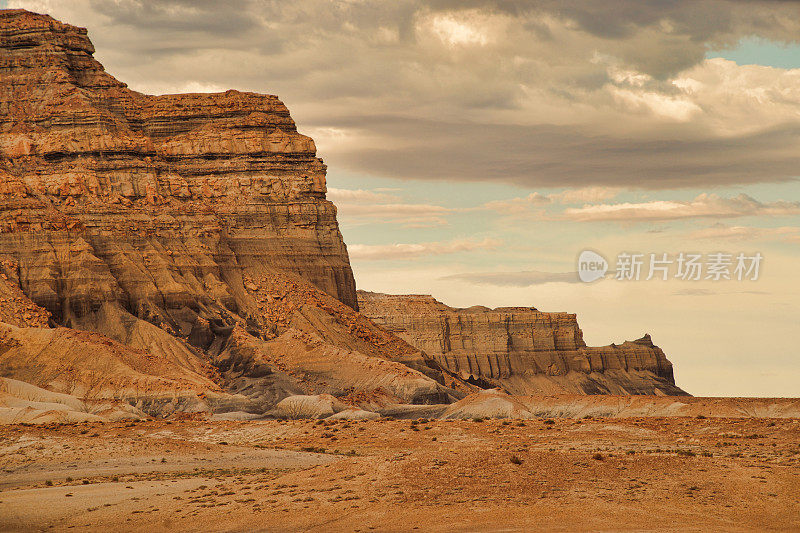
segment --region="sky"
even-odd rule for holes
[[[301,132],[313,137],[328,168],[328,198],[335,202],[359,288],[380,292],[431,294],[451,306],[533,306],[541,310],[576,312],[588,345],[604,345],[650,334],[674,364],[677,384],[694,395],[749,396],[800,396],[800,181],[800,4],[793,2],[686,0],[441,1],[303,0],[293,1],[10,1],[4,4],[45,13],[87,29],[105,69],[135,90],[155,94],[235,89],[276,94],[287,104]],[[614,275],[622,253],[676,260],[680,254],[700,254],[707,270],[711,253],[761,255],[758,279],[683,279],[675,276],[676,262],[666,279],[617,280]],[[589,284],[576,281],[577,258],[583,250],[594,250],[609,261],[609,276]]]

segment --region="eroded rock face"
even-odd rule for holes
[[[50,316],[48,312],[31,301],[20,289],[17,284],[10,283],[2,268],[0,268],[0,321],[18,327],[48,327]],[[7,262],[3,265],[8,269],[13,269],[14,264]]]
[[[682,395],[686,393],[674,385],[672,366],[661,349],[653,344],[648,334],[639,340],[603,347],[586,347],[575,314],[541,312],[533,308],[519,307],[490,309],[478,306],[466,309],[451,308],[427,295],[392,295],[358,291],[361,312],[378,324],[433,357],[439,364],[468,381],[486,387],[499,386],[514,394],[549,394],[569,392],[587,394],[657,394]]]
[[[134,92],[105,72],[95,58],[85,30],[21,10],[0,11],[0,258],[18,266],[7,274],[32,301],[48,310],[57,323],[65,325],[99,309],[104,302],[116,302],[136,316],[166,321],[178,330],[180,309],[239,312],[247,303],[242,301],[242,271],[275,269],[294,273],[350,306],[356,307],[355,285],[333,204],[325,199],[325,165],[316,157],[314,141],[299,133],[286,107],[276,96],[237,92],[152,96]]]
[[[34,379],[38,366],[72,369],[69,388],[86,389],[82,368],[95,360],[81,358],[88,345],[76,334],[89,331],[105,341],[168,366],[135,366],[137,392],[156,402],[176,372],[199,378],[192,392],[214,394],[213,409],[262,413],[288,395],[325,392],[345,398],[350,404],[449,401],[470,388],[413,347],[358,314],[354,280],[332,202],[326,201],[325,168],[311,139],[299,133],[286,107],[276,96],[237,92],[152,96],[134,92],[105,72],[95,58],[86,30],[22,10],[0,10],[0,321],[23,327],[0,337],[0,374],[14,379]],[[44,358],[29,350],[43,342],[57,346]],[[126,390],[110,382],[96,385],[104,389]],[[117,360],[103,351],[96,359]],[[58,388],[61,384],[49,381],[41,385]],[[94,368],[91,381],[104,373]]]

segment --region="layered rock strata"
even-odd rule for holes
[[[417,350],[358,315],[354,280],[332,202],[326,201],[325,166],[317,156],[313,140],[299,133],[286,107],[276,96],[239,92],[150,96],[133,91],[103,70],[85,30],[24,10],[0,10],[0,276],[0,304],[13,303],[14,309],[0,310],[0,319],[18,326],[61,327],[52,333],[9,330],[0,340],[0,353],[13,354],[0,361],[5,377],[17,378],[25,373],[18,363],[28,353],[16,343],[54,342],[53,358],[72,356],[74,343],[55,343],[75,329],[100,333],[107,340],[163,359],[202,379],[196,383],[226,387],[238,409],[265,411],[286,395],[320,391],[355,398],[379,396],[394,402],[450,401],[451,385],[466,387]],[[212,384],[201,370],[209,362],[219,370]],[[379,366],[387,374],[379,380],[375,369]],[[299,362],[314,366],[308,373]],[[155,384],[164,376],[154,371]]]
[[[248,267],[266,267],[293,272],[352,307],[356,306],[355,287],[345,247],[337,225],[335,206],[325,199],[325,165],[316,157],[314,141],[299,133],[286,107],[276,96],[237,92],[152,96],[134,92],[105,72],[91,54],[95,51],[84,30],[21,10],[6,10],[0,16],[0,258],[16,261],[18,282],[32,300],[47,309],[60,324],[98,309],[105,302],[118,302],[138,317],[153,312],[170,321],[173,310],[217,304],[235,311],[242,306],[237,274]]]
[[[533,308],[511,307],[492,309],[478,306],[465,309],[452,308],[426,295],[392,295],[358,291],[360,310],[371,320],[423,351],[444,367],[470,382],[486,387],[499,386],[514,394],[549,394],[566,392],[585,394],[639,394],[682,395],[686,393],[675,386],[672,367],[661,349],[654,345],[648,334],[638,340],[602,347],[587,347],[574,314],[541,312]]]

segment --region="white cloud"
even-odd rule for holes
[[[656,221],[698,218],[731,218],[747,216],[787,216],[800,214],[800,202],[781,201],[762,203],[749,196],[742,194],[732,198],[726,198],[713,194],[703,193],[690,202],[668,201],[654,201],[639,203],[627,203],[587,205],[580,208],[569,208],[564,211],[565,218],[577,221]]]
[[[488,37],[485,30],[480,27],[475,21],[465,20],[462,16],[460,21],[455,14],[449,13],[434,16],[431,21],[431,28],[438,38],[450,46],[475,44],[478,45],[486,45],[488,42]]]
[[[376,216],[394,218],[400,217],[442,215],[452,212],[450,208],[432,204],[392,203],[394,204],[344,204],[339,208],[343,215],[350,216]]]
[[[356,260],[401,260],[417,258],[424,256],[432,256],[479,250],[492,250],[503,244],[501,240],[486,238],[479,241],[467,239],[459,239],[446,242],[404,243],[385,245],[365,245],[357,244],[348,246],[350,258]]]
[[[446,216],[454,210],[442,206],[427,204],[415,204],[403,203],[381,204],[338,203],[337,207],[340,220],[345,224],[352,222],[363,223],[397,224],[409,228],[417,228],[443,226],[448,224]]]
[[[399,196],[386,194],[377,190],[373,191],[361,189],[351,190],[353,189],[342,189],[329,187],[327,190],[327,199],[336,203],[356,202],[371,203],[385,203],[399,200]]]
[[[596,202],[610,199],[616,197],[621,191],[621,189],[612,187],[592,186],[594,187],[588,187],[573,189],[568,189],[562,192],[548,195],[551,200],[563,204],[574,204],[592,202]]]
[[[444,226],[448,224],[446,216],[458,210],[433,204],[405,203],[400,196],[388,192],[399,192],[399,189],[376,189],[372,190],[328,188],[327,198],[336,203],[340,220],[345,224],[353,223],[362,224],[397,224],[407,228],[422,228]]]
[[[529,213],[532,206],[540,206],[548,204],[552,201],[550,198],[537,192],[535,192],[523,197],[519,197],[506,200],[497,200],[488,202],[483,204],[483,208],[495,211],[502,214],[513,215]]]
[[[535,192],[523,197],[518,197],[505,200],[495,200],[483,204],[482,208],[496,211],[502,214],[509,214],[514,215],[532,213],[530,208],[536,206],[542,206],[550,204],[575,204],[600,201],[613,198],[618,195],[621,189],[611,187],[594,186],[585,188],[568,189],[557,193],[545,194]]]
[[[626,89],[610,86],[609,90],[616,100],[624,109],[635,112],[643,110],[651,112],[657,116],[681,122],[689,121],[702,111],[699,106],[687,98],[677,97],[656,92]]]
[[[757,65],[742,65],[720,58],[707,60],[680,74],[671,82],[681,89],[684,96],[703,109],[704,116],[702,124],[715,130],[719,135],[728,136],[752,132],[788,123],[797,123],[800,119],[800,69],[786,69]]]

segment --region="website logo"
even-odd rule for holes
[[[578,257],[578,266],[577,271],[580,280],[587,283],[595,281],[604,277],[608,270],[609,265],[606,259],[596,252],[589,250],[583,250]]]

